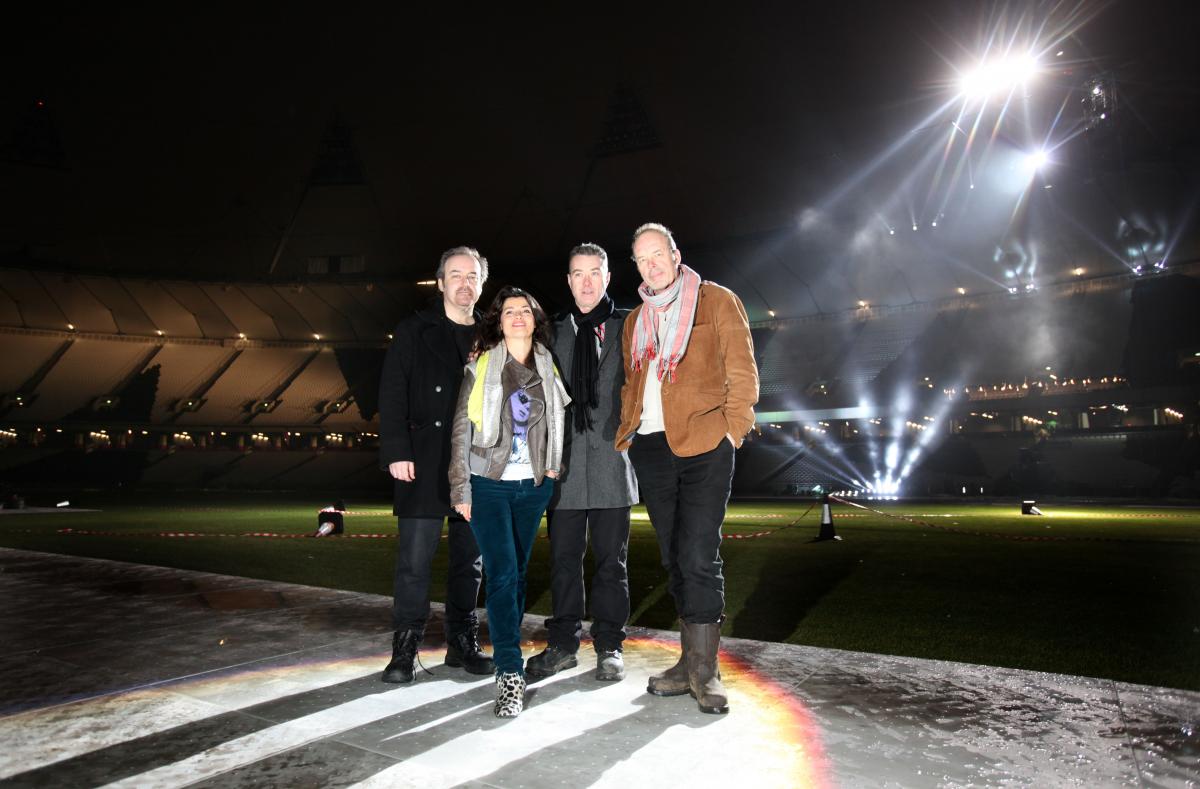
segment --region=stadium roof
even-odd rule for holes
[[[429,277],[441,250],[458,242],[476,244],[492,261],[495,282],[530,283],[553,306],[566,295],[542,276],[560,270],[567,250],[581,239],[600,241],[613,253],[615,293],[631,303],[636,277],[625,253],[631,228],[652,218],[675,228],[687,263],[741,293],[753,318],[805,316],[868,304],[893,305],[1012,288],[1196,258],[1198,53],[1187,25],[1190,3],[969,4],[928,1],[672,10],[610,7],[582,19],[574,6],[524,19],[505,6],[479,12],[403,8],[374,15],[249,7],[233,18],[208,10],[170,21],[134,8],[93,7],[70,14],[40,10],[12,25],[22,35],[4,54],[10,76],[0,95],[0,252],[12,267],[139,273],[178,280],[292,280],[331,270],[411,282]],[[1036,55],[1039,75],[985,102],[961,93],[960,76],[1012,53]],[[1028,156],[1046,150],[1040,168]]]

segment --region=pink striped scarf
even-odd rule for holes
[[[665,377],[674,382],[676,369],[686,352],[695,317],[701,279],[695,271],[681,263],[677,277],[671,286],[655,294],[644,282],[637,290],[643,302],[634,331],[631,364],[638,371],[651,359],[659,358],[658,377],[660,381]],[[662,336],[662,347],[658,346]]]

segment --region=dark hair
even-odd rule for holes
[[[608,256],[606,251],[597,244],[589,242],[585,242],[574,247],[570,252],[568,258],[568,263],[576,256],[595,256],[601,259],[603,266],[608,267]]]
[[[497,293],[481,319],[477,323],[475,345],[475,350],[480,351],[488,350],[503,341],[501,315],[504,303],[509,298],[525,298],[531,309],[535,323],[532,339],[547,348],[551,345],[549,319],[534,296],[521,288],[513,286],[504,286]]]
[[[466,256],[475,260],[479,267],[480,271],[479,286],[481,287],[486,282],[489,272],[488,261],[474,248],[467,246],[457,246],[447,250],[442,255],[436,273],[436,280],[444,280],[446,263],[453,256]]]

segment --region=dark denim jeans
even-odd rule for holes
[[[723,562],[720,555],[721,529],[729,498],[734,467],[735,448],[724,438],[715,449],[693,457],[679,457],[672,452],[663,432],[636,436],[629,450],[629,457],[638,479],[640,493],[657,536],[662,562],[668,573],[668,589],[674,600],[680,619],[690,624],[705,624],[719,622],[724,609]]]
[[[526,602],[526,572],[534,540],[555,486],[555,480],[546,477],[541,486],[535,486],[533,480],[509,481],[494,481],[478,475],[471,475],[472,500],[470,525],[483,558],[489,631],[496,673],[524,673],[524,663],[520,647],[520,630]]]
[[[393,630],[424,629],[429,613],[429,590],[432,572],[432,562],[442,535],[444,518],[399,518],[394,582]],[[468,524],[458,516],[449,518],[448,538],[449,548],[445,609],[445,633],[447,637],[466,631],[475,623],[475,610],[482,578],[482,564],[478,547]]]

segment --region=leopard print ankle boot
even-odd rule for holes
[[[517,717],[523,710],[526,684],[524,677],[514,671],[498,674],[496,678],[497,695],[493,713],[498,717]]]

